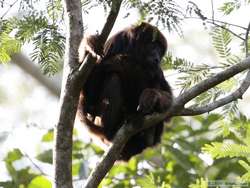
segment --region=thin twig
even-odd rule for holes
[[[238,99],[242,99],[243,94],[246,92],[250,85],[250,72],[249,70],[245,79],[242,83],[240,87],[236,90],[227,96],[211,103],[200,107],[188,108],[183,109],[181,113],[178,115],[185,116],[190,116],[199,115],[204,113],[209,112],[225,105],[232,102],[237,100]]]
[[[220,21],[212,19],[206,18],[207,19],[203,20],[212,25],[214,25],[223,29],[231,33],[231,34],[244,41],[245,39],[243,38],[239,35],[234,32],[226,27],[222,25],[220,25],[217,23],[215,22],[218,22],[228,25],[241,28],[242,29],[246,30],[248,28],[244,28],[244,27],[233,24],[232,24],[225,22]],[[199,20],[202,18],[194,17],[184,17],[187,19],[199,19]]]
[[[19,0],[15,0],[12,4],[9,5],[9,7],[3,14],[0,18],[1,21],[4,17],[4,16],[8,15],[7,14],[11,9],[18,1]]]
[[[123,0],[114,0],[112,4],[112,5],[111,9],[104,26],[99,37],[98,45],[99,47],[97,51],[97,55],[103,53],[99,51],[103,48],[101,48],[104,44],[108,37],[112,29],[119,12],[122,1]],[[96,59],[89,55],[88,54],[85,58],[83,63],[81,64],[79,64],[79,68],[77,70],[75,75],[76,79],[80,79],[81,80],[81,84],[84,84],[87,79],[88,76],[92,70],[95,64],[95,61]]]
[[[32,164],[41,174],[49,177],[52,179],[54,178],[50,175],[44,172],[33,160],[27,153],[22,152],[23,154]]]
[[[250,29],[250,22],[249,22],[245,36],[245,50],[246,58],[248,55],[248,40]]]
[[[212,14],[212,19],[214,22],[214,7],[213,0],[211,0],[211,4]]]
[[[184,92],[186,93],[181,94],[178,98],[180,106],[181,105],[183,105],[190,101],[192,99],[211,88],[241,72],[249,68],[250,68],[250,57],[248,57],[240,63],[237,64],[232,66],[227,69],[216,74],[202,81],[196,85],[189,89]]]
[[[247,30],[247,28],[242,26],[238,25],[223,21],[215,19],[207,18],[206,19],[206,20],[211,22],[211,24],[214,22],[216,22],[227,25],[239,28],[245,30]],[[190,17],[187,16],[183,18],[188,19],[199,19],[200,21],[200,18],[198,17],[194,17],[190,16]]]
[[[220,25],[212,21],[208,21],[206,22],[221,28],[229,32],[236,37],[244,41],[245,39],[231,30],[226,27],[222,25]]]

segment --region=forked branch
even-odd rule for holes
[[[241,85],[239,89],[223,99],[216,101],[216,102],[205,107],[196,108],[192,109],[184,109],[185,104],[202,93],[230,78],[243,71],[250,68],[250,56],[240,63],[237,64],[201,82],[195,86],[183,93],[179,96],[175,98],[174,102],[170,109],[165,113],[149,115],[144,117],[136,117],[132,120],[123,125],[117,133],[113,141],[113,145],[109,149],[104,155],[100,162],[92,172],[87,181],[85,187],[88,188],[97,187],[101,181],[105,176],[111,168],[118,157],[124,146],[129,138],[141,130],[146,129],[162,121],[167,118],[175,116],[186,115],[196,115],[215,109],[232,101],[242,97],[244,93],[248,88],[250,84],[250,73],[248,73],[246,78]]]

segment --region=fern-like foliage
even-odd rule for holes
[[[174,31],[179,33],[180,35],[182,31],[180,25],[182,20],[184,16],[183,11],[179,5],[173,0],[163,0],[165,1],[159,0],[150,0],[146,2],[142,0],[128,0],[124,2],[130,5],[130,7],[136,8],[139,10],[141,17],[142,20],[147,20],[147,21],[156,23],[157,25],[161,25],[165,28],[166,28],[170,31]]]
[[[228,143],[212,142],[211,144],[207,144],[203,147],[203,151],[211,154],[213,158],[217,159],[227,157],[248,157],[250,156],[250,152],[249,147],[245,145],[232,143]]]
[[[189,185],[189,188],[208,188],[208,182],[202,178],[198,179],[197,179],[195,183]]]
[[[34,7],[35,3],[38,3],[42,0],[21,0],[19,6],[19,10],[29,12],[31,12],[36,8]]]
[[[33,41],[34,47],[34,49],[31,55],[32,59],[32,60],[36,61],[40,64],[41,64],[44,74],[48,74],[50,75],[56,73],[61,67],[60,61],[61,61],[63,56],[65,45],[65,38],[58,33],[55,29],[50,30],[49,28],[38,33],[36,37],[35,36]]]
[[[20,41],[17,40],[12,37],[11,37],[6,33],[1,33],[0,36],[0,61],[1,63],[5,63],[11,60],[11,55],[20,51],[21,45]]]
[[[224,94],[224,91],[220,88],[216,86],[203,93],[198,96],[194,99],[195,105],[203,105],[211,103],[216,100]]]
[[[230,45],[232,41],[232,37],[230,33],[226,30],[222,28],[218,27],[215,27],[211,30],[213,31],[209,34],[212,36],[213,44],[214,48],[215,46],[216,51],[221,59],[223,61],[220,63],[229,66],[237,63],[241,60],[240,59],[239,57],[232,54],[231,51]]]
[[[226,58],[231,55],[231,50],[228,46],[232,40],[232,38],[229,32],[223,29],[218,27],[214,27],[211,33],[213,41],[214,46],[221,58]]]
[[[243,49],[249,53],[247,54],[248,56],[250,52],[249,52],[250,50],[250,39],[248,37],[247,43],[247,47],[246,45],[247,50],[245,49]]]
[[[176,84],[181,90],[181,92],[183,92],[187,89],[195,85],[208,77],[213,75],[215,71],[219,71],[224,69],[225,68],[229,66],[227,65],[212,66],[205,64],[201,64],[195,65],[195,64],[184,59],[180,58],[173,57],[169,52],[164,58],[163,60],[162,67],[164,69],[169,69],[176,70],[177,72],[177,78]],[[195,98],[194,101],[196,105],[202,105],[210,103],[214,101],[220,97],[224,95],[226,90],[231,90],[233,86],[229,80],[227,84],[224,83],[212,88],[206,92],[203,93]]]
[[[21,48],[21,44],[20,40],[16,39],[12,36],[11,37],[10,33],[13,29],[13,26],[9,20],[2,20],[0,23],[0,61],[1,63],[5,63],[11,60],[11,57],[10,57],[13,53],[17,53],[19,52]]]
[[[239,142],[238,143],[230,142],[212,142],[211,144],[207,144],[202,148],[203,152],[209,153],[213,158],[218,159],[228,157],[233,158],[237,158],[242,159],[238,161],[241,166],[246,170],[246,173],[240,178],[246,182],[250,182],[250,120],[239,119],[232,122],[233,124],[234,122],[234,127],[230,126],[233,128],[227,130],[228,133],[227,136],[230,136],[231,133],[234,137],[236,137]]]
[[[10,53],[19,52],[22,45],[27,44],[33,44],[34,49],[31,53],[31,57],[34,61],[39,63],[41,67],[44,74],[52,75],[61,69],[61,62],[63,57],[65,45],[65,39],[63,31],[60,30],[62,24],[63,16],[63,9],[60,0],[47,1],[47,9],[40,8],[39,11],[37,5],[34,4],[41,0],[21,0],[19,5],[19,9],[23,13],[17,17],[9,17],[5,20],[1,20],[0,25],[0,33],[1,39],[0,49],[1,47],[0,61],[5,62],[10,60]],[[12,51],[9,49],[12,48]]]
[[[192,64],[185,64],[188,66],[183,66],[181,69],[183,70],[179,71],[185,74],[180,74],[180,77],[179,75],[178,80],[177,85],[181,87],[183,91],[184,91],[192,86],[193,86],[201,81],[209,75],[210,75],[210,71],[208,67],[206,69],[206,65],[196,66],[195,66]]]
[[[218,9],[226,15],[228,15],[235,10],[237,10],[241,7],[242,3],[242,1],[240,0],[230,0],[230,1],[223,3],[223,5]]]
[[[182,58],[175,57],[174,58],[172,54],[168,52],[164,57],[161,64],[161,68],[164,70],[168,69],[177,70],[179,72],[186,72],[188,69],[188,67],[192,66],[192,63]]]
[[[5,20],[2,19],[0,23],[0,34],[5,33],[5,34],[9,34],[14,28],[14,26],[11,20],[7,20],[3,19]]]
[[[238,115],[239,114],[238,103],[237,101],[234,101],[230,103],[223,106],[222,109],[222,113],[223,115],[228,117],[232,119]]]
[[[48,75],[52,75],[57,72],[61,69],[61,61],[64,53],[65,43],[65,38],[59,31],[58,26],[54,23],[50,24],[47,18],[42,14],[34,12],[30,15],[19,18],[14,17],[9,19],[6,23],[4,29],[10,33],[15,30],[15,38],[18,42],[22,44],[29,43],[33,43],[34,49],[31,53],[31,57],[33,61],[38,62],[41,66],[43,73]],[[5,46],[2,51],[8,47],[9,44],[9,48],[13,48],[14,52],[20,50],[21,45],[14,42],[8,42],[10,39],[3,37],[2,40],[7,40],[4,42]],[[9,60],[8,55],[7,57],[5,52],[1,53],[2,57],[1,59],[5,61]]]
[[[233,54],[230,46],[233,40],[231,33],[229,33],[226,29],[219,27],[214,27],[210,33],[211,37],[212,37],[213,45],[217,53],[220,58],[220,64],[224,67],[228,67],[232,65],[236,64],[240,62],[240,57]],[[228,116],[232,118],[237,114],[238,110],[237,102],[233,102],[231,103],[226,105],[222,107],[223,114]],[[232,79],[226,81],[219,85],[217,86],[219,87],[224,91],[230,91],[236,86],[237,86],[238,81],[236,82],[234,78],[230,78]]]
[[[9,21],[12,21],[18,30],[17,29],[16,37],[24,43],[25,42],[29,42],[32,40],[36,33],[40,31],[45,28],[49,27],[48,21],[47,18],[42,15],[32,14],[33,15],[25,16],[21,19],[14,18]]]
[[[62,4],[60,0],[51,0],[53,1],[48,1],[47,6],[47,11],[49,18],[51,18],[53,23],[58,23],[56,22],[60,23],[63,19],[63,8]]]
[[[243,181],[248,182],[250,182],[250,165],[249,161],[248,163],[242,160],[239,160],[239,163],[247,172],[241,177]]]
[[[172,187],[168,184],[164,182],[160,183],[159,182],[159,178],[155,177],[151,172],[151,174],[147,176],[144,178],[143,178],[137,180],[137,184],[141,187],[159,188],[170,188]]]
[[[212,70],[221,69],[225,68],[225,66],[224,65],[220,66],[212,66],[205,64],[200,64],[196,65],[193,63],[182,58],[173,57],[172,54],[168,53],[164,58],[163,60],[162,67],[164,69],[169,69],[176,70],[178,73],[177,78],[178,76],[178,79],[176,85],[178,86],[184,91],[189,88],[193,86],[213,74]],[[213,90],[212,94],[216,91],[219,91],[219,88],[215,88],[211,89]],[[211,93],[211,91],[208,92]],[[202,98],[205,96],[201,97]]]

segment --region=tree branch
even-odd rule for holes
[[[207,23],[209,23],[223,29],[227,31],[236,37],[244,41],[244,38],[234,32],[226,27],[222,25],[220,25],[212,21],[207,21]]]
[[[82,37],[83,29],[82,19],[81,4],[79,0],[64,0],[64,5],[66,21],[67,29],[66,45],[65,54],[63,74],[63,80],[61,90],[60,103],[59,114],[57,122],[55,129],[55,143],[54,150],[53,161],[55,168],[55,177],[54,188],[73,188],[72,181],[72,148],[73,140],[72,142],[73,129],[74,121],[77,108],[80,90],[72,77],[73,70],[78,66],[78,49],[80,42],[80,38]]]
[[[245,50],[246,54],[245,52],[246,56],[246,58],[249,54],[248,45],[248,41],[250,29],[250,22],[249,22],[245,36]]]
[[[161,113],[156,113],[143,117],[137,116],[127,123],[126,123],[120,128],[112,142],[113,144],[109,149],[104,155],[100,162],[92,172],[87,181],[85,187],[88,188],[97,187],[106,174],[111,168],[122,150],[128,139],[137,133],[154,125],[156,125],[160,122],[172,117],[175,116],[183,115],[184,113],[188,113],[188,109],[183,110],[186,103],[197,96],[218,84],[247,69],[250,68],[250,58],[247,58],[240,63],[239,63],[201,82],[174,99],[173,104],[167,112]],[[240,97],[246,91],[250,84],[250,74],[249,72],[246,78],[239,89],[235,92],[239,92]]]
[[[100,41],[103,45],[104,44],[108,37],[113,27],[121,7],[122,0],[113,0],[112,2],[112,6],[110,12],[108,16],[105,24],[101,32],[100,37]]]
[[[38,67],[34,65],[34,63],[30,61],[31,60],[21,53],[17,54],[13,54],[11,57],[11,61],[16,65],[22,69],[24,71],[30,75],[42,85],[50,91],[54,96],[59,97],[60,93],[60,87],[59,85],[55,83],[44,75],[43,75]]]
[[[215,22],[216,22],[226,25],[235,27],[245,30],[247,30],[247,28],[240,25],[235,24],[219,20],[211,18],[206,18],[205,20],[209,21],[211,25],[212,24]],[[186,19],[200,19],[198,20],[202,19],[198,17],[187,16],[183,17]]]
[[[246,92],[250,85],[250,72],[249,70],[245,79],[239,88],[233,92],[229,95],[221,99],[217,100],[212,103],[200,107],[188,108],[184,108],[179,115],[184,116],[190,116],[199,115],[204,113],[209,112],[225,105],[232,102],[237,100],[238,99],[242,99],[243,94]]]
[[[98,38],[99,40],[99,50],[101,50],[101,46],[103,46],[109,35],[114,25],[116,19],[120,10],[120,5],[121,7],[122,0],[115,0],[113,1],[112,2],[112,6],[110,12],[108,16],[105,24]],[[95,64],[96,60],[95,58],[88,54],[85,58],[84,61],[77,70],[75,75],[76,79],[80,80],[80,83],[83,85],[86,81]],[[99,53],[100,55],[100,51],[96,53]]]
[[[187,90],[177,98],[178,102],[179,105],[183,106],[192,99],[211,88],[226,80],[227,80],[237,74],[249,68],[250,68],[250,56],[243,60],[243,61],[235,65],[231,66],[231,67],[204,80],[199,83],[191,88]]]
[[[93,169],[89,177],[88,178],[84,187],[86,188],[90,188],[97,187],[108,172],[112,167],[116,160],[119,156],[124,146],[128,140],[129,139],[128,135],[132,135],[133,134],[133,130],[129,129],[131,126],[124,125],[123,127],[119,129],[119,130],[116,134],[115,138],[113,140],[113,144],[103,156],[100,163],[96,165],[95,169]]]
[[[88,76],[94,65],[95,59],[88,55],[84,61],[85,62],[83,65],[79,65],[78,60],[78,48],[80,43],[80,39],[83,35],[83,29],[81,9],[81,5],[79,0],[64,0],[64,8],[66,11],[66,21],[68,28],[66,40],[66,45],[64,65],[64,69],[62,87],[60,101],[60,108],[58,120],[55,130],[55,136],[54,159],[53,159],[55,167],[55,183],[54,187],[59,188],[73,188],[72,181],[72,138],[73,128],[81,87],[86,81]],[[103,45],[107,38],[112,28],[119,11],[122,0],[113,0],[111,11],[106,22],[103,30],[100,36],[100,45]]]
[[[4,12],[0,18],[1,22],[3,19],[10,11],[18,1],[19,0],[15,0],[12,4],[11,3],[5,12]]]

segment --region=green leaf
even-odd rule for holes
[[[9,163],[11,163],[22,158],[23,156],[23,155],[19,149],[15,149],[9,152],[8,153],[4,160]]]
[[[250,165],[244,161],[243,160],[239,160],[239,164],[246,169],[246,170],[250,172]]]
[[[202,178],[198,179],[195,180],[197,181],[193,184],[191,184],[190,183],[189,188],[208,188],[208,182]]]
[[[112,183],[112,179],[110,178],[104,178],[99,185],[98,188],[102,188],[102,187],[110,185]]]
[[[244,139],[243,138],[243,142],[249,146],[250,146],[250,122],[246,122],[244,123],[244,127],[246,130],[246,135]]]
[[[212,155],[213,158],[217,158],[232,157],[246,157],[246,158],[250,156],[250,152],[249,147],[248,147],[244,145],[237,144],[231,143],[226,143],[212,142],[211,144],[207,144],[202,148],[203,152],[206,152]]]
[[[36,61],[40,64],[44,74],[52,75],[59,71],[62,67],[62,59],[64,54],[65,42],[65,37],[64,37],[54,28],[50,29],[45,29],[40,32],[35,36],[33,40],[34,50],[31,55],[32,61]]]
[[[241,59],[237,56],[232,54],[230,46],[232,41],[232,36],[230,32],[223,28],[219,27],[215,27],[211,30],[213,31],[209,34],[212,36],[213,45],[217,53],[223,62],[220,63],[225,66],[230,66],[239,62],[240,60]],[[227,27],[226,25],[225,28]]]
[[[44,29],[49,27],[47,18],[43,15],[35,14],[31,14],[33,15],[25,16],[21,19],[12,19],[18,30],[15,36],[24,43],[24,42],[28,42],[31,41],[36,34],[38,32]]]
[[[183,152],[179,150],[170,146],[167,147],[168,150],[176,161],[178,161],[179,165],[184,169],[186,170],[190,170],[193,166],[193,165],[188,159],[184,153],[181,153]]]
[[[83,149],[84,149],[85,145],[81,140],[75,140],[73,143],[73,150],[80,151]]]
[[[131,159],[130,159],[128,163],[128,166],[131,171],[136,172],[137,170],[138,161],[135,157]]]
[[[155,22],[157,26],[158,25],[160,24],[165,28],[167,28],[170,32],[173,31],[177,32],[180,36],[182,33],[181,27],[180,27],[183,16],[183,12],[180,6],[173,0],[164,0],[166,1],[159,0],[155,0],[153,1],[149,1],[145,2],[141,1],[140,2],[136,4],[141,16],[141,20],[146,20],[149,22]]]
[[[103,149],[102,149],[98,146],[94,144],[92,144],[91,147],[97,155],[102,155],[104,153]]]
[[[238,81],[236,79],[232,78],[230,79],[225,81],[218,85],[218,87],[227,92],[232,91],[232,90],[235,86],[235,84],[236,86]]]
[[[157,188],[157,187],[152,179],[148,176],[145,178],[140,178],[136,180],[137,184],[143,188]]]
[[[232,120],[237,115],[239,110],[238,107],[238,101],[234,101],[230,103],[223,106],[222,111],[223,115],[226,116],[230,117]]]
[[[246,162],[242,160],[239,160],[239,164],[246,169],[247,172],[244,174],[243,175],[241,178],[243,181],[248,182],[250,183],[250,165]]]
[[[75,176],[79,175],[80,170],[81,166],[81,162],[76,162],[78,163],[74,163],[72,166],[72,175]]]
[[[226,15],[228,15],[233,11],[239,9],[241,6],[241,1],[239,0],[232,0],[228,2],[226,2],[218,9],[221,11]]]
[[[5,33],[1,33],[0,36],[0,62],[5,63],[11,60],[11,54],[12,56],[15,52],[16,53],[20,52],[21,47],[21,43],[17,40],[11,37],[7,34]]]
[[[129,172],[129,168],[125,165],[117,165],[113,166],[109,172],[109,178],[110,176],[113,177],[121,173],[125,173]]]
[[[54,138],[54,132],[52,128],[51,130],[49,130],[44,136],[43,134],[42,141],[43,142],[52,142]]]
[[[220,126],[222,126],[222,133],[223,137],[225,137],[229,136],[230,132],[230,128],[229,128],[228,124],[224,124],[224,123]]]
[[[210,33],[212,36],[213,44],[217,52],[221,58],[226,58],[230,56],[231,54],[231,50],[229,46],[230,42],[232,41],[231,34],[226,30],[219,27],[214,27],[211,33]]]
[[[36,177],[32,180],[28,186],[28,188],[52,188],[52,184],[48,179],[43,176],[38,176]]]
[[[48,149],[50,150],[47,150],[39,154],[36,158],[41,161],[44,162],[53,164],[52,163],[52,149]]]
[[[205,126],[209,127],[209,126],[218,121],[218,120],[222,117],[217,114],[211,113],[213,114],[209,114],[206,118],[206,115],[203,121],[202,120],[202,125]]]

